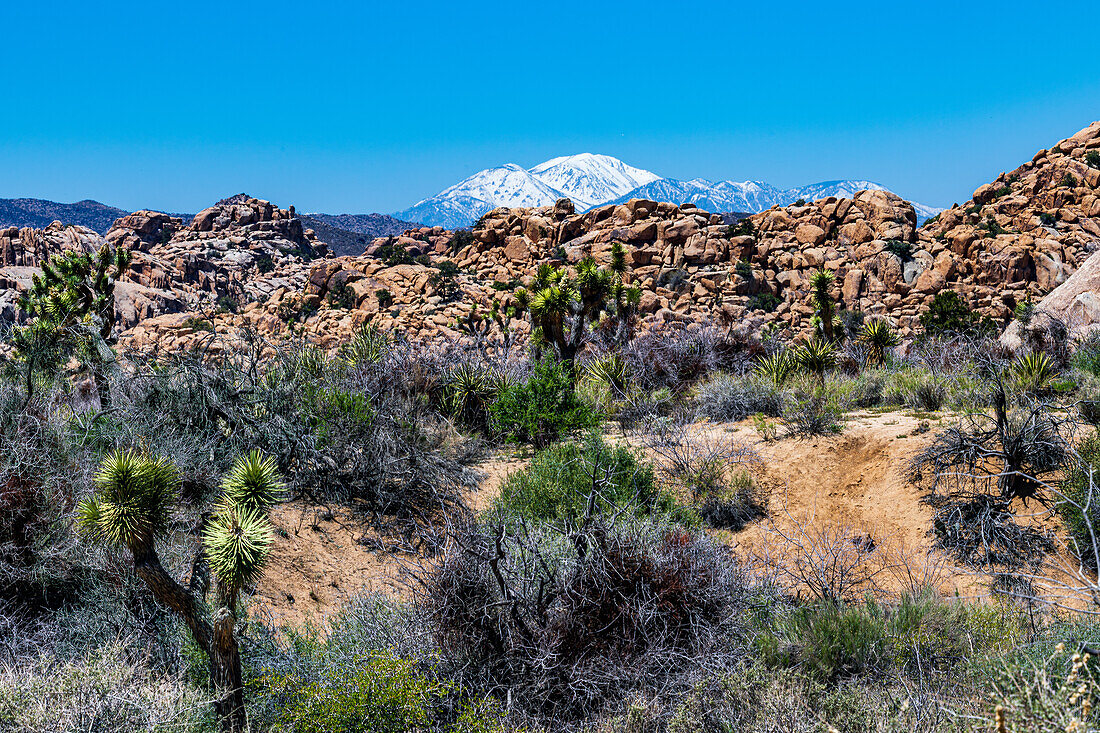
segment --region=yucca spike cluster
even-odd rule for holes
[[[214,516],[205,528],[202,538],[204,553],[211,569],[232,605],[238,592],[244,587],[257,581],[261,575],[269,553],[271,541],[271,526],[267,516],[268,511],[283,495],[283,486],[274,460],[255,450],[237,458],[222,482],[223,493]]]
[[[221,507],[205,528],[202,538],[205,556],[212,572],[232,599],[245,586],[255,583],[262,575],[269,553],[271,541],[271,526],[265,513],[255,510],[247,510],[237,506],[228,505]]]
[[[222,480],[222,505],[236,507],[247,512],[265,512],[282,498],[284,486],[280,478],[275,460],[270,457],[265,457],[259,450],[254,450],[245,455],[238,457],[234,464]]]
[[[859,340],[867,346],[869,359],[873,364],[881,366],[886,362],[886,350],[899,344],[899,337],[887,321],[883,319],[876,319],[865,323],[860,333]]]
[[[170,462],[162,458],[151,458],[136,451],[116,451],[104,459],[95,478],[96,494],[80,504],[78,518],[80,526],[100,541],[138,551],[166,532],[170,512],[177,499],[180,482],[178,474]]]

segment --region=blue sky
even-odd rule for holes
[[[766,180],[782,187],[841,177],[877,180],[913,200],[942,206],[967,199],[975,187],[1100,117],[1100,2],[978,2],[717,3],[483,2],[289,3],[13,2],[0,6],[3,111],[0,115],[0,197],[94,198],[120,207],[194,211],[239,190],[305,211],[358,212],[399,210],[482,168],[512,161],[528,167],[551,157],[578,152],[603,152],[666,176]]]

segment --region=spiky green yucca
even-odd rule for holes
[[[99,541],[137,551],[146,547],[166,530],[170,512],[176,501],[180,482],[175,468],[164,458],[150,458],[135,451],[116,451],[104,459],[95,477],[96,494],[80,504],[78,512],[78,521],[81,527]]]
[[[882,319],[877,319],[865,323],[860,333],[859,340],[867,347],[870,360],[873,364],[881,366],[886,362],[886,350],[898,344],[900,339],[888,322]]]
[[[367,324],[360,328],[350,342],[342,346],[340,350],[341,357],[351,366],[370,364],[378,362],[385,356],[391,345],[390,336],[373,324]]]
[[[585,382],[604,384],[621,394],[626,392],[629,379],[629,367],[625,360],[618,354],[610,354],[602,358],[591,361],[585,366],[584,377]]]
[[[244,512],[265,512],[282,498],[284,489],[275,460],[271,457],[266,457],[257,449],[243,456],[238,457],[222,482],[222,504],[233,506]]]
[[[1040,352],[1033,352],[1020,357],[1011,368],[1011,373],[1019,388],[1024,391],[1035,392],[1043,390],[1056,375],[1056,371],[1053,363],[1047,354]]]
[[[759,358],[753,372],[759,377],[771,382],[778,387],[782,387],[798,367],[795,352],[784,349],[769,355]]]
[[[797,350],[796,355],[797,363],[801,368],[818,376],[823,382],[826,371],[835,365],[837,348],[834,343],[821,337],[816,336]]]
[[[204,530],[202,538],[204,553],[210,568],[232,601],[241,589],[258,581],[261,576],[269,554],[271,542],[271,526],[263,512],[228,505],[220,509]]]

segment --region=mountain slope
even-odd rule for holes
[[[532,173],[515,164],[501,166],[480,171],[428,199],[423,200],[408,209],[394,213],[395,218],[458,229],[467,226],[484,214],[498,206],[529,207],[549,205],[566,196],[563,192],[553,188]]]
[[[84,200],[73,203],[60,203],[47,200],[27,198],[0,199],[0,228],[13,226],[22,227],[42,228],[59,219],[63,224],[83,226],[104,235],[115,221],[129,212],[91,200]]]
[[[551,187],[562,192],[573,201],[577,208],[585,209],[618,197],[660,178],[652,172],[632,167],[611,156],[584,153],[555,158],[531,168],[529,172]]]

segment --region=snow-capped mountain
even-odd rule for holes
[[[553,188],[566,194],[578,209],[582,210],[619,197],[660,178],[652,172],[632,167],[613,157],[588,153],[554,158],[530,169],[530,173],[536,176]]]
[[[403,212],[403,218],[434,226],[443,226],[449,228],[467,227],[485,213],[499,206],[520,207],[534,207],[550,205],[567,194],[550,186],[537,176],[515,164],[507,164],[502,166],[481,171],[446,189],[431,198],[423,200]]]
[[[788,205],[801,199],[811,201],[830,196],[851,198],[858,190],[889,190],[880,184],[863,180],[833,180],[783,190],[762,181],[710,181],[700,178],[685,180],[663,178],[649,171],[632,167],[611,156],[583,153],[551,159],[527,170],[513,163],[483,170],[408,209],[394,213],[397,218],[450,228],[468,227],[484,214],[498,206],[531,207],[551,205],[560,198],[571,198],[578,211],[609,203],[618,203],[637,198],[678,203],[693,203],[700,208],[712,212],[759,212],[776,205]],[[920,222],[942,210],[914,203]]]

